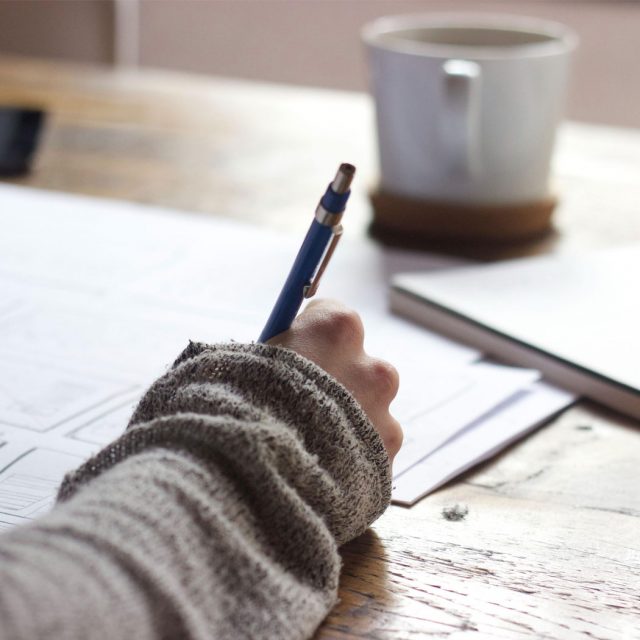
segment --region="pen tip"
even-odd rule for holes
[[[347,163],[342,163],[339,168],[334,180],[331,185],[333,191],[338,194],[346,193],[349,189],[355,173],[356,169],[354,165]]]
[[[354,175],[356,170],[355,166],[349,163],[342,163],[339,168],[339,171],[348,175],[352,176]]]

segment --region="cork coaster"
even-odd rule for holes
[[[370,194],[374,215],[370,230],[371,234],[383,241],[388,240],[395,244],[404,239],[414,246],[416,242],[443,241],[450,243],[463,243],[504,244],[522,242],[538,238],[550,232],[552,215],[557,203],[556,196],[549,196],[541,201],[503,205],[472,205],[443,203],[414,199],[374,189]]]

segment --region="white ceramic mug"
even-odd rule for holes
[[[429,15],[384,17],[365,26],[362,33],[369,55],[372,85],[376,106],[382,189],[390,193],[433,201],[472,204],[500,204],[534,202],[548,196],[550,164],[556,129],[562,114],[570,55],[577,45],[577,36],[563,25],[531,18],[497,15],[433,14]]]

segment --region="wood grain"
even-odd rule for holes
[[[434,494],[410,510],[393,507],[370,532],[344,549],[343,600],[328,620],[325,637],[348,638],[434,637],[451,638],[640,638],[640,554],[638,545],[640,502],[637,482],[638,432],[635,425],[617,421],[593,408],[577,408],[461,481]],[[468,505],[469,513],[463,521],[455,522],[444,520],[441,509],[456,504]]]
[[[319,638],[526,638],[597,639],[640,638],[640,432],[638,425],[587,403],[581,403],[532,436],[409,509],[392,507],[366,534],[343,548],[344,568],[339,603],[315,637]],[[371,215],[367,193],[376,182],[373,113],[366,95],[271,86],[165,73],[128,73],[0,57],[0,104],[43,105],[49,113],[48,127],[34,173],[15,182],[29,186],[122,199],[230,217],[284,229],[304,229],[321,185],[339,161],[348,160],[358,165],[359,174],[349,212],[348,233],[365,233]],[[561,130],[554,177],[561,203],[556,216],[556,232],[541,241],[481,255],[490,259],[550,251],[567,252],[640,240],[640,132],[570,124]],[[459,522],[444,520],[442,508],[466,504],[470,513]],[[638,276],[630,274],[630,291]]]

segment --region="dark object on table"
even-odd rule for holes
[[[0,176],[17,176],[28,173],[34,153],[36,149],[45,116],[43,110],[9,107],[0,107]]]
[[[448,507],[442,508],[442,516],[445,520],[452,521],[460,521],[465,519],[469,512],[468,505],[461,505],[456,503],[455,505]]]

